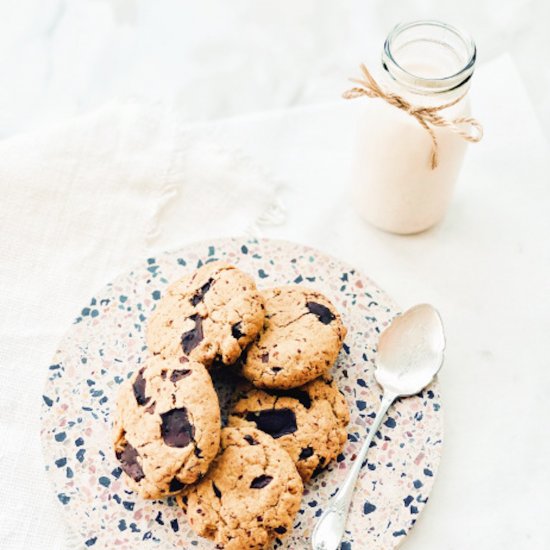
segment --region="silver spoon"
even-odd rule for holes
[[[312,534],[311,540],[313,550],[337,550],[344,533],[349,509],[357,479],[362,467],[372,440],[389,408],[398,397],[405,397],[417,394],[431,382],[443,364],[445,341],[443,326],[439,314],[431,305],[421,304],[412,308],[393,320],[392,324],[382,333],[379,340],[376,361],[375,379],[383,389],[383,398],[377,414],[370,428],[367,438],[363,444],[343,484],[319,520]]]

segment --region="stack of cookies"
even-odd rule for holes
[[[150,319],[147,330],[148,359],[121,388],[114,426],[114,449],[130,487],[145,498],[159,498],[175,494],[193,530],[227,550],[262,549],[289,532],[300,506],[304,483],[319,472],[340,453],[346,440],[349,412],[344,398],[328,374],[337,357],[346,333],[339,314],[331,302],[319,292],[298,286],[280,287],[259,291],[251,277],[231,265],[212,261],[171,285]],[[231,367],[240,373],[226,427],[222,429],[219,401],[208,369]]]

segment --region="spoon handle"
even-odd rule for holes
[[[315,526],[311,540],[313,550],[337,550],[344,533],[349,509],[358,476],[361,470],[369,448],[376,433],[389,408],[398,396],[385,392],[378,411],[370,427],[368,435],[349,471],[342,485]]]

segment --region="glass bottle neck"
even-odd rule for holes
[[[415,103],[424,105],[450,102],[466,94],[475,68],[476,54],[475,44],[467,34],[455,28],[438,21],[418,21],[398,25],[391,31],[385,42],[382,57],[382,72],[386,87]]]

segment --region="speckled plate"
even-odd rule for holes
[[[306,548],[315,521],[342,482],[379,405],[381,393],[372,375],[378,337],[399,310],[392,300],[371,281],[348,265],[305,246],[281,241],[228,239],[193,245],[146,260],[131,272],[119,277],[100,292],[84,307],[63,339],[49,369],[49,378],[44,389],[41,433],[46,466],[67,519],[80,535],[87,547],[129,549],[144,548],[213,549],[213,544],[192,534],[180,509],[171,500],[144,501],[126,488],[111,448],[111,412],[118,387],[145,357],[144,329],[148,318],[168,283],[208,261],[223,258],[255,276],[260,287],[293,283],[311,286],[332,297],[348,328],[348,335],[333,372],[351,410],[348,443],[337,461],[307,485],[293,533],[276,547],[301,550]],[[436,382],[420,395],[400,401],[392,408],[369,453],[368,463],[358,484],[342,549],[390,549],[401,543],[426,503],[434,480],[442,448],[443,417],[438,386]]]

